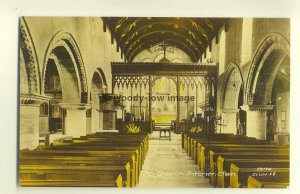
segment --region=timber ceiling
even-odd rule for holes
[[[105,29],[107,25],[113,37],[117,42],[117,47],[120,48],[125,57],[128,62],[132,62],[135,56],[145,49],[147,49],[157,44],[162,42],[180,49],[186,53],[191,58],[193,62],[198,62],[201,56],[208,46],[211,46],[211,41],[215,36],[218,42],[218,32],[220,28],[227,20],[223,18],[188,18],[174,17],[170,18],[164,17],[165,18],[157,17],[105,17],[103,18]]]

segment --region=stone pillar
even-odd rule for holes
[[[64,134],[67,135],[75,137],[85,136],[87,134],[86,123],[87,122],[86,115],[86,109],[91,108],[86,104],[74,104],[62,103],[60,104],[61,108],[62,108],[66,110],[66,114],[65,114],[63,119],[64,121]]]
[[[219,133],[219,129],[221,126],[221,133],[231,133],[236,134],[237,132],[237,128],[236,124],[237,120],[236,119],[236,115],[238,111],[237,109],[234,109],[230,110],[224,110],[224,112],[222,114],[222,119],[220,127],[219,125],[217,130]]]
[[[274,106],[275,105],[245,105],[241,106],[242,110],[246,111],[247,118],[246,119],[246,135],[249,137],[254,137],[261,140],[266,140],[267,128],[267,111],[272,110]]]
[[[177,108],[176,123],[176,131],[173,132],[176,132],[177,134],[181,133],[180,122],[180,99],[179,101],[180,93],[180,85],[181,85],[180,81],[180,77],[178,76],[177,75],[176,82],[177,80],[176,84],[177,100]]]
[[[92,115],[91,120],[92,118],[91,126],[92,124],[91,129],[91,133],[99,132],[100,128],[100,113],[99,111],[92,107]]]
[[[101,112],[99,112],[99,131],[102,131],[103,129],[103,113]]]
[[[40,117],[40,104],[49,101],[49,97],[31,94],[21,94],[20,99],[20,124],[19,122],[20,145],[19,149],[35,149],[39,145]]]

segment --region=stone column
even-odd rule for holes
[[[66,114],[65,114],[63,119],[64,121],[64,134],[67,135],[75,137],[85,136],[87,134],[86,123],[86,109],[90,108],[90,106],[86,104],[76,104],[62,103],[60,104],[61,108],[62,108],[66,110]]]
[[[267,121],[267,111],[269,111],[273,109],[274,105],[245,105],[241,106],[242,110],[246,111],[247,118],[246,119],[246,135],[249,137],[254,137],[261,140],[266,140],[267,126],[266,127]]]
[[[35,149],[39,144],[39,138],[40,124],[39,126],[40,118],[40,105],[45,102],[49,101],[50,98],[45,96],[38,95],[32,94],[21,94],[20,99],[20,117],[19,130],[20,145],[19,149]]]
[[[91,129],[91,133],[99,132],[100,130],[100,114],[99,110],[96,110],[98,109],[92,107],[91,112],[92,110],[92,114],[91,121],[92,119],[91,126],[92,124]],[[97,108],[99,108],[98,106]]]
[[[231,133],[236,134],[237,132],[236,119],[236,115],[238,111],[238,109],[226,109],[228,110],[224,110],[222,114],[222,122],[220,127],[219,125],[217,130],[219,133],[219,128],[221,127],[222,131],[220,132],[225,133]]]

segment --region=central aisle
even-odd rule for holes
[[[172,133],[172,138],[171,142],[168,140],[159,140],[159,132],[153,132],[150,136],[150,147],[144,163],[143,167],[137,187],[146,187],[150,188],[167,187],[171,188],[178,187],[191,187],[204,188],[211,187],[208,180],[204,176],[195,175],[195,173],[199,172],[198,168],[188,156],[186,152],[181,148],[181,135],[179,135]]]

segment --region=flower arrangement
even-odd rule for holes
[[[140,133],[141,131],[139,126],[134,125],[134,123],[131,123],[126,126],[127,132],[128,133]]]
[[[199,126],[195,126],[191,128],[190,131],[192,133],[201,133],[202,132],[202,128]]]

